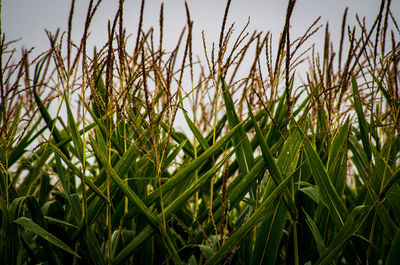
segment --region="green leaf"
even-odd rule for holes
[[[379,196],[379,199],[382,200],[385,198],[386,198],[387,193],[397,184],[400,179],[400,168],[398,168],[393,174],[392,176],[384,186]]]
[[[25,134],[25,136],[18,143],[13,150],[9,158],[8,162],[8,166],[10,167],[21,158],[22,158],[26,151],[27,151],[26,148],[45,131],[47,127],[45,127],[41,129],[32,136],[32,135],[36,130],[37,126],[38,127],[42,120],[40,118]]]
[[[322,255],[326,249],[325,243],[324,243],[321,235],[316,225],[312,219],[307,213],[308,212],[303,211],[306,216],[306,220],[307,224],[308,225],[316,243],[319,254]]]
[[[140,198],[132,189],[127,183],[124,179],[122,179],[112,166],[113,165],[108,165],[109,169],[110,176],[120,189],[125,195],[125,196],[129,198],[147,218],[154,227],[159,227],[155,217],[145,204]],[[101,149],[97,149],[96,152],[99,157],[104,165],[108,164],[107,163],[105,154]],[[127,167],[131,164],[125,163],[123,161],[117,165],[121,166],[123,165]],[[130,156],[128,155],[122,157],[126,159]]]
[[[332,217],[339,227],[343,224],[346,219],[347,215],[347,211],[343,202],[338,195],[328,175],[322,162],[314,148],[312,147],[310,142],[306,140],[305,146],[305,150],[309,160],[309,165],[313,176],[319,190],[321,199],[328,208],[332,216]]]
[[[179,153],[183,148],[186,145],[187,141],[185,140],[176,147],[168,156],[165,160],[164,165],[164,166],[163,170],[166,171],[172,162],[177,159],[177,156]]]
[[[95,123],[104,135],[106,135],[106,132],[107,130],[105,126],[102,121],[106,119],[109,119],[112,114],[112,113],[99,117],[94,113],[92,109],[91,110],[87,104],[86,104],[84,100],[81,99],[81,101],[85,107],[86,110],[88,110]],[[124,152],[123,153],[123,149],[118,143],[118,141],[115,134],[112,134],[111,137],[112,147],[116,149],[121,156]],[[142,132],[142,136],[144,134],[145,136],[145,132]]]
[[[242,172],[242,174],[247,174],[249,170],[253,167],[254,163],[253,151],[245,131],[243,128],[240,128],[239,133],[232,138],[234,146],[243,140],[241,147],[237,149],[236,154],[240,169]],[[222,77],[221,80],[223,95],[226,111],[229,127],[231,129],[235,127],[240,122],[235,110],[235,107],[230,93]]]
[[[184,116],[187,123],[189,127],[193,134],[199,142],[204,149],[210,148],[206,140],[202,135],[199,130],[198,130],[196,126],[191,120],[187,114],[186,111],[183,111]],[[182,99],[180,94],[180,98],[182,106],[183,106],[183,104]]]
[[[72,170],[79,178],[84,180],[87,185],[100,197],[106,201],[107,201],[107,198],[106,197],[93,182],[78,169],[62,152],[54,145],[50,143],[51,146],[56,153],[56,154],[60,156],[63,161],[67,164],[68,168]]]
[[[255,226],[264,220],[271,213],[268,212],[273,204],[273,202],[277,200],[278,196],[282,194],[292,177],[287,177],[289,178],[284,179],[280,185],[272,192],[249,219],[237,230],[231,235],[221,247],[206,263],[208,265],[216,264],[220,264],[223,260],[232,250],[240,240],[242,238]]]
[[[50,131],[56,143],[61,143],[62,139],[61,135],[56,126],[47,109],[44,105],[39,96],[37,92],[37,88],[41,72],[45,62],[50,59],[50,53],[47,53],[46,56],[41,59],[37,64],[35,68],[34,80],[33,87],[33,93],[35,101],[42,116],[46,123],[48,128]],[[66,146],[60,146],[60,149],[68,159],[70,159],[69,154],[69,153],[65,147]]]
[[[72,140],[76,149],[76,151],[81,162],[82,164],[83,162],[83,155],[84,149],[83,144],[78,131],[70,106],[69,101],[66,94],[64,94],[66,104],[68,121],[68,128],[70,131],[72,138]]]
[[[4,264],[17,264],[17,255],[20,245],[20,241],[19,237],[18,226],[12,222],[12,219],[10,218],[9,211],[5,202],[1,196],[0,197],[1,223],[0,251],[0,262]]]
[[[89,251],[89,254],[91,258],[93,263],[101,265],[103,265],[107,264],[105,260],[104,256],[101,251],[101,247],[93,231],[89,229],[84,233],[83,239],[85,244]]]
[[[320,200],[320,194],[317,188],[313,187],[305,187],[298,190],[302,191],[304,193],[314,201],[318,204],[319,204]]]
[[[319,265],[326,265],[331,264],[336,255],[344,248],[349,238],[355,234],[363,223],[365,219],[368,215],[371,209],[370,207],[364,206],[356,206],[350,214],[345,223],[341,228],[324,252],[320,256],[316,263],[314,264]]]
[[[214,253],[214,252],[210,246],[206,245],[198,245],[198,246],[201,251],[205,256],[207,259],[211,257]]]
[[[354,108],[357,114],[359,123],[360,135],[364,150],[367,157],[368,161],[371,161],[372,155],[369,140],[368,134],[369,130],[368,124],[365,118],[365,116],[362,108],[361,99],[356,79],[354,75],[352,75],[351,79],[352,83],[353,93],[354,104]]]
[[[230,139],[241,129],[244,122],[244,120],[232,129],[223,137],[213,145],[203,152],[200,156],[189,163],[183,168],[181,169],[165,183],[161,187],[163,194],[164,194],[174,188],[179,183],[184,180],[192,174],[196,169],[201,168],[208,159],[213,156],[215,152],[216,152],[225,146]],[[148,205],[154,203],[159,196],[160,192],[160,187],[147,196],[143,201]]]
[[[251,110],[250,104],[248,102],[249,113],[253,122],[253,125],[256,132],[256,136],[259,142],[262,153],[263,158],[266,166],[276,185],[278,185],[284,178],[281,172],[276,163],[274,158],[263,137],[261,130],[258,125]],[[298,149],[301,146],[298,138],[297,147],[289,146],[290,152],[286,147],[284,150],[285,154],[286,155],[280,158],[280,163],[284,163],[285,158],[289,157],[287,165],[294,164],[296,167],[296,157]],[[295,206],[291,196],[289,192],[287,192],[285,198],[285,202],[287,205],[289,211],[294,219],[296,219],[298,214]],[[293,150],[295,154],[294,159],[291,159],[286,153],[293,155],[292,150]],[[284,170],[288,173],[292,170],[288,169],[285,166]],[[289,143],[287,146],[291,145]]]
[[[278,203],[271,217],[262,223],[260,227],[256,232],[256,240],[253,251],[251,254],[250,264],[256,265],[257,264],[276,264],[276,259],[286,222],[287,216],[287,211],[286,207],[283,202],[278,202]]]
[[[354,135],[350,135],[349,138],[349,145],[350,149],[354,155],[352,159],[357,170],[362,178],[366,180],[367,179],[369,174],[368,171],[368,160],[365,153],[362,148],[362,146],[358,143],[356,138]]]
[[[398,229],[394,238],[391,244],[391,246],[389,252],[387,256],[386,265],[397,265],[400,259],[400,229]]]
[[[330,167],[338,157],[341,152],[340,152],[344,145],[345,145],[348,134],[350,129],[350,125],[349,118],[347,118],[345,124],[340,127],[340,129],[334,139],[330,149],[329,151],[329,155],[327,167],[330,168]]]
[[[14,138],[18,130],[18,126],[20,122],[20,116],[21,112],[22,104],[19,104],[16,111],[15,115],[8,132],[6,138],[9,142],[10,147],[11,145],[14,140]]]
[[[347,144],[348,135],[350,130],[350,124],[348,118],[345,123],[339,128],[337,133],[334,138],[331,146],[329,151],[329,155],[327,164],[327,168],[328,174],[331,178],[333,184],[339,196],[341,196],[343,192],[346,185],[347,161],[347,157],[348,159],[347,153],[348,149]]]
[[[195,192],[199,190],[202,185],[212,176],[215,174],[226,161],[234,152],[233,150],[227,155],[219,162],[203,175],[189,187],[172,202],[168,205],[164,212],[165,218],[167,219],[183,205]],[[129,256],[142,242],[152,234],[154,230],[149,226],[141,231],[139,235],[132,240],[126,247],[125,249],[121,251],[115,259],[113,264],[119,264]],[[157,221],[161,222],[163,217],[161,212],[157,217]]]
[[[231,189],[231,185],[228,186],[227,191],[227,201],[230,201],[231,208],[235,207],[244,197],[249,191],[254,184],[257,178],[260,178],[265,171],[265,162],[261,159],[256,159],[256,163],[253,168],[249,172],[249,173],[242,177],[237,185],[232,188]],[[221,196],[218,196],[213,202],[213,211],[214,209],[213,216],[215,222],[219,222],[221,215],[220,207],[221,203]],[[196,236],[194,240],[196,242],[198,242],[204,237],[203,232],[208,235],[214,229],[212,222],[208,222],[206,227],[202,229],[205,230]]]
[[[67,245],[59,239],[42,228],[31,220],[25,217],[21,217],[14,221],[14,222],[24,227],[28,230],[36,234],[52,244],[76,256],[80,258],[80,256]]]

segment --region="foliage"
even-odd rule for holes
[[[315,56],[313,46],[300,52],[308,39],[319,30],[318,19],[300,38],[290,41],[290,17],[296,1],[289,1],[286,19],[277,50],[273,58],[271,34],[260,32],[249,35],[244,28],[233,42],[233,28],[226,25],[230,0],[225,11],[218,48],[210,51],[203,36],[206,59],[206,68],[192,60],[192,23],[187,3],[187,24],[175,49],[169,52],[163,49],[163,4],[160,11],[160,39],[157,49],[153,30],[142,30],[143,0],[135,48],[130,53],[123,24],[123,0],[113,22],[109,22],[109,39],[104,48],[89,55],[86,44],[91,21],[100,2],[90,1],[82,41],[76,45],[71,39],[71,22],[65,40],[48,33],[52,48],[33,60],[29,60],[30,51],[25,51],[17,63],[12,62],[16,54],[2,37],[1,48],[0,213],[0,255],[2,264],[235,264],[397,264],[400,251],[400,141],[398,64],[400,47],[392,30],[390,43],[385,41],[390,22],[397,25],[390,11],[390,2],[382,1],[380,12],[370,30],[360,20],[357,28],[346,28],[346,10],[343,17],[342,36],[337,55],[333,50],[326,25],[323,55]],[[308,60],[310,64],[306,81],[300,86],[293,72]],[[249,68],[243,60],[254,47],[255,55]],[[178,130],[177,117],[182,117],[189,131]],[[238,78],[239,66],[247,67],[246,78]],[[74,7],[73,0],[69,17],[72,22]]]

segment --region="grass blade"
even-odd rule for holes
[[[268,197],[260,206],[250,218],[233,234],[229,238],[225,243],[206,263],[208,265],[216,264],[220,264],[223,260],[231,251],[235,246],[234,242],[238,242],[242,238],[256,225],[260,223],[263,219],[267,217],[267,212],[270,208],[274,201],[276,201],[277,197],[282,194],[282,193],[291,179],[291,177],[289,177],[284,180],[281,183]]]
[[[53,235],[48,232],[44,229],[29,219],[25,217],[21,217],[14,221],[14,222],[24,227],[28,230],[36,234],[52,244],[76,256],[80,258],[78,254],[74,251],[67,245],[59,239]]]

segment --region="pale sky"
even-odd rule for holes
[[[49,46],[44,28],[54,33],[58,27],[64,32],[67,28],[68,14],[71,0],[2,0],[2,29],[8,40],[23,38],[18,44],[27,48],[36,47],[36,52],[45,51]],[[297,36],[301,35],[318,16],[322,16],[321,24],[329,21],[334,45],[339,42],[339,35],[342,16],[345,8],[349,6],[348,21],[351,26],[355,24],[355,14],[366,17],[370,27],[379,9],[380,0],[298,0],[293,13],[291,25],[291,35],[293,39]],[[278,37],[284,23],[287,1],[277,0],[233,0],[229,15],[228,23],[236,22],[236,31],[239,31],[246,23],[249,16],[251,18],[250,31],[254,29],[273,32],[273,36]],[[217,42],[224,12],[226,1],[218,0],[189,1],[188,2],[194,26],[195,49],[201,49],[201,30],[205,31],[206,37],[209,42]],[[186,22],[186,18],[183,0],[148,0],[145,7],[144,22],[144,30],[153,25],[157,33],[160,5],[163,1],[165,6],[165,43],[172,48],[175,44],[180,31]],[[88,47],[95,45],[100,46],[105,43],[107,35],[107,23],[108,19],[112,20],[117,9],[118,0],[103,0],[92,24]],[[135,37],[139,16],[140,0],[125,0],[124,23],[128,33],[132,33]],[[76,0],[76,6],[73,24],[73,40],[78,42],[81,38],[87,7],[89,0]],[[400,14],[400,0],[393,0],[391,8],[394,15]],[[322,30],[318,36],[323,37]]]

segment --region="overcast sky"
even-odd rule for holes
[[[68,14],[71,0],[2,0],[2,29],[8,41],[21,38],[17,46],[36,47],[36,52],[46,50],[49,46],[44,30],[47,29],[54,33],[58,27],[64,32],[67,28]],[[318,16],[322,16],[321,24],[329,20],[332,39],[338,43],[341,21],[345,8],[349,7],[348,21],[350,25],[355,24],[355,14],[367,18],[368,25],[371,25],[379,9],[379,0],[298,0],[292,17],[291,32],[293,38],[302,34]],[[279,0],[232,0],[228,23],[235,22],[237,32],[246,24],[248,17],[252,18],[249,30],[271,31],[277,39],[284,23],[287,1]],[[188,2],[194,24],[194,37],[200,39],[201,30],[204,30],[208,41],[218,42],[218,38],[226,1],[220,0],[213,0],[192,1]],[[182,28],[186,22],[184,0],[167,0],[165,4],[165,41],[167,46],[173,47]],[[112,20],[117,9],[118,0],[104,0],[92,23],[89,47],[93,45],[102,46],[105,42],[107,35],[107,23],[108,19]],[[124,23],[128,33],[136,34],[141,0],[125,0]],[[73,38],[77,43],[81,37],[88,4],[89,0],[76,0],[76,7],[73,24]],[[162,1],[158,0],[146,1],[144,20],[144,29],[154,26],[158,30],[158,15]],[[400,0],[393,0],[391,8],[395,16],[400,13]],[[195,48],[199,43],[195,41]]]

